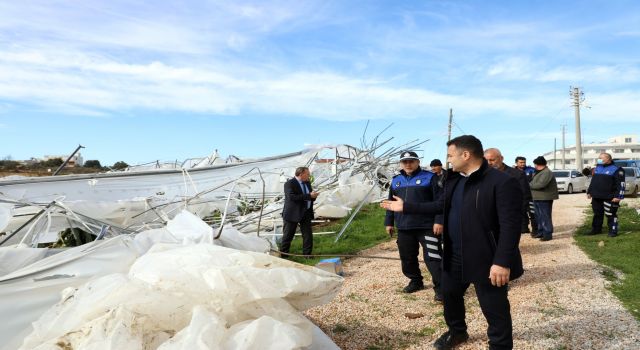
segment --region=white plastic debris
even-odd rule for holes
[[[112,274],[93,280],[76,290],[67,290],[61,301],[45,313],[33,324],[34,330],[24,341],[21,349],[53,349],[60,346],[76,349],[287,349],[312,348],[314,338],[326,343],[328,339],[318,335],[314,325],[299,312],[327,302],[335,296],[341,284],[341,277],[264,254],[240,251],[207,244],[157,244],[135,262],[127,274]]]

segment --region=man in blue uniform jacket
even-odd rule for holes
[[[618,230],[618,223],[617,212],[621,200],[624,199],[625,183],[625,179],[624,170],[613,163],[611,155],[607,153],[601,153],[587,192],[587,197],[591,199],[592,208],[594,214],[592,224],[592,229],[588,234],[601,234],[605,214],[607,216],[608,232],[609,237],[613,237],[617,236]]]
[[[438,213],[444,211],[442,292],[444,297],[444,315],[448,330],[435,341],[434,347],[438,349],[450,349],[469,339],[465,318],[464,293],[473,282],[480,306],[488,324],[489,349],[509,349],[513,347],[512,324],[507,284],[523,274],[522,259],[518,247],[520,236],[522,192],[516,179],[489,166],[483,156],[483,148],[480,140],[471,135],[462,135],[448,142],[448,160],[454,171],[449,171],[442,199],[433,203],[411,204],[398,200],[385,202],[386,209],[408,213]]]
[[[441,268],[441,242],[439,236],[443,226],[441,221],[436,222],[436,214],[409,214],[398,212],[387,211],[384,224],[388,235],[393,236],[395,226],[398,230],[397,243],[401,260],[402,272],[411,282],[402,290],[407,293],[411,293],[424,289],[423,278],[420,271],[418,260],[419,247],[422,245],[424,260],[431,275],[434,288],[434,299],[442,302],[442,296],[440,290]],[[419,159],[416,153],[411,151],[402,151],[400,161],[401,169],[399,174],[392,179],[389,191],[389,200],[396,196],[409,203],[426,203],[435,201],[440,195],[442,187],[438,185],[438,175],[421,168]]]

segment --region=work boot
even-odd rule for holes
[[[406,293],[412,293],[416,292],[425,288],[423,282],[421,281],[411,281],[407,286],[403,288],[403,292]]]
[[[449,330],[438,338],[433,344],[435,349],[442,350],[446,350],[455,348],[458,345],[467,341],[469,337],[468,333],[465,331],[461,333],[455,333]]]
[[[443,303],[443,296],[441,292],[437,291],[436,290],[434,297],[434,301],[439,303]]]

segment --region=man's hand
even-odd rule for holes
[[[510,269],[495,264],[491,266],[490,271],[489,279],[491,280],[491,284],[495,286],[500,287],[507,284],[509,281]]]
[[[311,198],[315,199],[316,198],[318,197],[319,193],[320,192],[312,191],[310,194]]]
[[[393,196],[394,200],[383,200],[380,204],[381,207],[387,210],[393,211],[396,212],[402,212],[403,210],[403,206],[404,202],[401,198],[397,196]]]
[[[433,231],[434,235],[441,235],[443,232],[443,225],[441,224],[434,224],[433,227]]]
[[[394,231],[394,227],[392,226],[385,226],[386,231],[389,236],[392,237],[393,237]]]
[[[618,198],[614,198],[610,201],[614,203],[618,203],[622,200]]]

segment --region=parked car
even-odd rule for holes
[[[584,175],[578,170],[573,169],[571,170],[552,170],[557,182],[559,192],[564,192],[570,194],[576,192],[586,192],[590,182],[590,178]]]
[[[615,165],[622,167],[631,167],[640,168],[640,160],[628,159],[626,160],[615,160],[613,161]]]
[[[638,191],[640,187],[640,169],[636,167],[623,167],[625,174],[625,196],[631,197],[635,197],[638,195]]]

